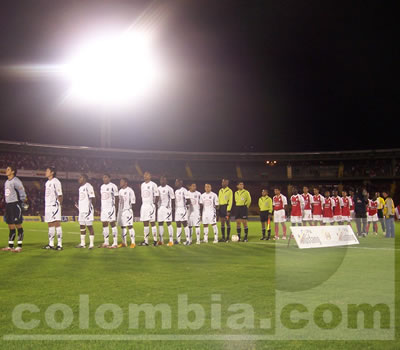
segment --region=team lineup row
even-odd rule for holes
[[[211,224],[214,235],[214,243],[230,241],[230,220],[232,207],[235,202],[235,218],[237,226],[237,234],[233,238],[240,241],[242,225],[244,230],[243,243],[248,241],[248,209],[251,203],[250,193],[244,189],[244,183],[239,181],[235,194],[229,187],[229,180],[223,179],[218,195],[213,192],[210,184],[206,184],[202,195],[197,189],[195,183],[191,183],[188,190],[184,187],[181,178],[175,181],[175,191],[168,184],[165,176],[160,177],[160,187],[151,180],[151,173],[144,172],[144,181],[141,185],[141,198],[140,221],[144,223],[144,239],[141,245],[148,246],[150,231],[153,237],[153,245],[163,245],[164,222],[167,226],[169,238],[168,245],[180,244],[183,230],[186,237],[185,245],[191,245],[193,228],[196,235],[196,244],[200,244],[200,225],[203,224],[203,242],[208,242],[208,232]],[[124,177],[120,181],[120,189],[111,181],[111,177],[105,173],[100,189],[101,199],[101,210],[100,217],[103,227],[104,242],[101,247],[115,248],[128,246],[127,237],[129,232],[131,249],[135,247],[135,231],[133,227],[134,218],[132,206],[136,203],[135,193]],[[294,187],[290,202],[290,220],[292,225],[311,224],[328,224],[350,222],[353,217],[355,202],[344,190],[341,198],[335,190],[332,197],[328,191],[322,197],[316,187],[312,196],[305,185],[302,195]],[[17,170],[12,166],[6,168],[7,180],[5,184],[6,213],[5,218],[10,230],[8,247],[2,250],[21,251],[23,238],[22,213],[26,196],[22,182],[16,177]],[[62,250],[61,210],[63,195],[61,183],[56,177],[56,170],[49,166],[46,170],[47,181],[45,185],[45,221],[48,225],[49,243],[43,248]],[[270,239],[270,223],[272,216],[275,223],[275,239],[279,239],[279,223],[282,227],[283,239],[286,239],[286,214],[288,203],[287,198],[281,193],[279,188],[274,188],[274,198],[268,197],[268,191],[264,189],[258,201],[262,231],[262,239]],[[86,248],[86,230],[89,231],[89,249],[94,248],[94,232],[93,228],[94,214],[95,192],[85,173],[79,176],[79,200],[75,205],[79,212],[78,220],[80,225],[81,241],[77,248]],[[378,222],[378,200],[368,200],[368,221]],[[118,244],[118,235],[117,224],[122,228],[122,243]],[[222,237],[220,240],[217,224],[218,217],[221,222]],[[18,230],[18,246],[14,249],[14,241]],[[109,225],[111,229],[113,241],[110,245]],[[176,222],[177,229],[175,236],[172,221]],[[55,236],[58,242],[55,247]],[[154,224],[157,220],[159,228]]]

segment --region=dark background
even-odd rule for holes
[[[170,77],[167,84],[154,93],[150,102],[122,111],[107,111],[112,120],[112,146],[129,148],[199,151],[310,151],[368,149],[400,147],[400,139],[397,132],[398,105],[395,101],[394,70],[396,38],[394,1],[232,1],[219,0],[185,1],[57,1],[27,0],[23,1],[2,1],[0,16],[0,64],[4,67],[11,64],[40,64],[61,62],[77,39],[99,28],[126,28],[142,14],[151,23],[158,24],[156,13],[162,13],[156,45],[162,60],[170,69]],[[4,73],[0,77],[0,139],[32,142],[99,146],[99,111],[65,108],[59,103],[67,88],[64,81],[48,76],[23,77]]]

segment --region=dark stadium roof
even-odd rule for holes
[[[229,161],[264,161],[268,160],[291,161],[320,160],[347,160],[378,159],[393,159],[400,158],[400,149],[357,150],[351,151],[315,152],[267,153],[219,152],[204,152],[160,151],[103,148],[99,148],[83,146],[48,145],[35,143],[3,141],[0,140],[0,150],[4,151],[19,152],[28,152],[45,154],[70,155],[79,151],[83,156],[94,157],[110,157],[143,159],[182,160]]]

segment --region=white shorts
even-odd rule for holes
[[[101,212],[100,218],[101,222],[115,222],[116,220],[116,212],[115,208],[110,208],[108,209],[102,209]]]
[[[323,217],[322,220],[323,223],[333,223],[334,221],[333,217]]]
[[[122,227],[133,226],[134,217],[132,209],[128,209],[120,212],[118,218],[118,225]]]
[[[162,206],[158,208],[157,215],[157,221],[160,222],[172,222],[172,208],[168,208],[164,206]]]
[[[291,216],[290,219],[291,223],[302,223],[302,217],[300,216]]]
[[[155,222],[156,216],[155,212],[156,212],[154,204],[146,203],[147,204],[142,204],[140,211],[140,221],[144,222],[148,221],[151,222]]]
[[[285,210],[283,209],[275,211],[274,212],[274,222],[277,223],[281,223],[286,222]]]
[[[59,204],[55,205],[57,206],[46,206],[45,209],[45,222],[48,223],[59,221],[61,221],[61,208]]]
[[[180,208],[176,208],[175,213],[175,222],[180,222],[187,221],[188,219],[188,211],[186,207],[178,207]]]
[[[312,221],[313,217],[312,218],[312,213],[311,209],[306,209],[305,211],[304,209],[303,217],[303,221]]]
[[[313,220],[314,221],[322,221],[322,215],[314,215],[312,216]]]
[[[191,211],[193,212],[189,212],[188,221],[189,228],[190,227],[199,227],[201,223],[201,216],[199,211]]]
[[[351,220],[352,220],[350,216],[342,216],[342,221],[345,222],[351,222]]]
[[[87,226],[92,226],[94,219],[94,215],[93,211],[89,212],[79,212],[79,214],[78,221],[80,225]]]
[[[377,222],[378,220],[378,215],[376,214],[372,215],[371,217],[371,215],[367,215],[367,222]]]
[[[339,222],[343,221],[343,219],[341,215],[335,215],[333,218],[334,222]]]
[[[203,225],[212,225],[216,224],[216,212],[214,211],[208,212],[204,211],[202,217],[202,221]]]

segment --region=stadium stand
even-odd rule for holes
[[[96,190],[101,186],[103,173],[110,173],[116,184],[123,175],[129,179],[137,195],[143,172],[147,170],[151,172],[156,182],[161,175],[166,175],[172,186],[175,178],[182,178],[185,182],[196,181],[201,191],[205,182],[211,183],[215,191],[219,189],[221,179],[225,177],[231,179],[231,189],[235,188],[234,182],[243,179],[254,200],[250,212],[257,212],[256,201],[263,187],[272,191],[273,186],[280,186],[285,194],[292,185],[301,189],[303,185],[324,187],[329,189],[342,187],[349,188],[359,186],[366,187],[370,192],[386,188],[390,189],[397,203],[399,197],[398,192],[400,176],[400,149],[384,150],[308,153],[227,153],[146,151],[46,145],[0,141],[0,174],[4,174],[5,167],[9,164],[13,164],[19,169],[18,176],[22,178],[28,193],[31,214],[35,214],[43,211],[44,169],[49,165],[57,167],[58,176],[62,181],[65,199],[63,212],[67,215],[73,215],[78,186],[77,179],[80,173],[85,172],[89,175],[90,181]],[[0,197],[0,211],[4,208],[3,194],[1,190]],[[140,203],[140,197],[136,206],[138,211]]]

